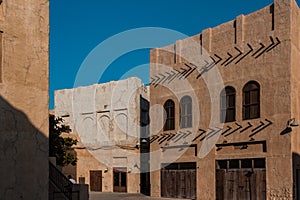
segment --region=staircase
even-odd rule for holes
[[[49,163],[49,200],[72,200],[72,193],[73,184],[61,171],[57,169],[57,167],[50,162]]]

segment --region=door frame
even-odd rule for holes
[[[162,163],[161,165],[160,176],[160,191],[161,197],[168,198],[179,198],[196,199],[197,197],[197,163],[195,162],[179,162],[175,163]],[[179,192],[177,187],[183,185],[181,180],[180,179],[181,176],[188,177],[193,177],[194,179],[190,178],[190,186],[184,190],[185,195],[182,194],[182,191]],[[170,192],[169,188],[167,188],[171,185],[167,185],[163,182],[165,178],[165,173],[172,173],[172,181],[176,182],[172,184],[176,184],[172,186],[171,193],[167,194],[165,193]],[[195,176],[190,176],[191,174],[192,172]],[[185,180],[187,181],[186,184],[189,180]],[[179,177],[177,176],[180,175]]]
[[[102,192],[102,181],[103,183],[102,178],[102,174],[103,176],[102,170],[91,170],[90,169],[89,174],[90,178],[89,176],[90,191],[101,192]],[[93,173],[94,172],[100,172],[100,176],[101,174],[100,179],[100,186],[99,189],[101,190],[92,190],[92,185],[91,176],[92,178],[91,173]]]
[[[267,188],[266,179],[267,172],[266,167],[266,157],[252,157],[250,158],[244,158],[222,159],[216,159],[215,162],[215,199],[229,199],[235,198],[249,199],[256,198],[263,199],[267,199],[267,195],[266,188]],[[248,183],[240,184],[242,179],[236,179],[237,175],[238,177],[243,176]],[[232,183],[231,187],[235,189],[230,192],[231,190],[225,187],[229,186],[224,182],[228,182]],[[258,184],[260,185],[258,193],[255,188]],[[232,180],[232,174],[234,178]],[[261,179],[257,179],[258,176]],[[246,187],[247,184],[249,188]],[[263,182],[263,187],[261,187],[262,185]]]
[[[128,187],[127,189],[128,185],[128,177],[127,168],[125,167],[114,167],[113,170],[112,182],[113,188],[113,192],[122,192],[127,193]],[[126,175],[126,179],[125,186],[115,186],[114,177],[115,177],[115,173],[118,173],[119,175],[119,184],[123,183],[122,182],[122,175],[120,174],[125,173]]]

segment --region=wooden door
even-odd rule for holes
[[[246,200],[266,200],[266,170],[264,169],[216,169],[216,200],[239,200],[241,199]]]
[[[90,171],[90,191],[94,191],[101,192],[102,190],[102,171],[100,170],[93,170],[95,171]]]
[[[125,168],[114,168],[113,173],[113,191],[116,192],[127,192],[127,169]]]
[[[196,199],[196,169],[183,169],[185,170],[177,169],[173,170],[175,169],[170,170],[166,169],[162,169],[161,172],[161,195],[162,197],[173,198],[179,198]]]

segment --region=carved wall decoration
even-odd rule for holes
[[[98,123],[97,127],[98,127],[97,133],[98,131],[97,139],[104,141],[108,141],[112,139],[110,133],[110,117],[107,115],[103,115],[98,118]]]
[[[243,128],[243,126],[239,125],[241,124],[235,123],[236,127],[236,128],[225,135],[224,136],[226,137],[230,135]]]
[[[209,63],[206,61],[205,61],[206,63],[207,64],[200,69],[200,73],[197,75],[196,79],[200,78],[204,73],[206,73],[219,63],[219,62],[223,60],[223,59],[216,54],[213,55],[219,59],[217,60],[215,60],[211,55],[210,57],[212,61],[213,62]]]
[[[249,49],[249,51],[247,52],[236,61],[235,64],[237,64],[250,54],[253,50],[252,46],[248,43],[247,44],[247,45]]]
[[[185,139],[193,134],[192,132],[187,130],[185,131],[181,130],[174,133],[166,133],[159,135],[152,136],[150,139],[150,143],[157,141],[158,144],[163,145],[161,144],[172,142],[171,144],[179,143],[182,141],[186,142],[191,144],[196,141],[201,142],[204,140],[207,140],[214,136],[214,135],[219,134],[224,135],[222,136],[227,137],[234,134],[249,134],[248,137],[251,138],[273,124],[273,122],[267,119],[261,121],[252,122],[248,122],[244,124],[235,122],[235,123],[222,128],[218,127],[210,127],[206,130],[200,128],[198,132],[200,133],[195,133],[195,137],[192,139],[188,139],[189,141],[183,140]]]
[[[207,128],[211,131],[206,134],[208,135],[206,135],[202,138],[199,140],[202,141],[205,139],[208,139],[212,137],[216,134],[220,132],[221,131],[223,130],[220,128],[213,129],[211,128]]]
[[[154,137],[153,135],[150,139],[150,143],[154,142],[154,141],[160,137],[159,135],[155,135]]]
[[[262,122],[264,121],[260,121],[260,125],[251,131],[254,132],[248,136],[251,137],[252,137],[266,128],[271,125],[272,125],[272,122],[270,120],[266,119],[265,120],[267,123]]]
[[[119,140],[126,140],[128,137],[128,119],[127,115],[123,113],[120,113],[116,115],[115,120],[116,133],[115,137],[117,137],[114,139]]]
[[[83,118],[81,126],[81,128],[84,134],[82,134],[81,140],[83,140],[86,144],[90,144],[94,142],[95,135],[94,135],[96,127],[95,124],[94,117],[93,119],[92,115],[83,115],[82,118]]]
[[[195,137],[192,141],[193,142],[203,135],[205,132],[206,134],[206,130],[200,129],[198,130],[202,132],[199,134],[197,134],[199,135]]]
[[[264,54],[265,53],[266,53],[270,51],[274,48],[281,43],[278,37],[276,37],[276,42],[274,42],[274,40],[272,36],[269,37],[269,38],[271,42],[271,44],[269,44],[266,48],[264,44],[260,43],[261,47],[261,48],[252,55],[253,56],[256,58],[257,58]]]
[[[241,131],[240,129],[240,133],[241,133],[247,130],[253,126],[250,122],[248,122],[248,126],[244,127]]]
[[[204,60],[205,65],[201,66],[197,66],[192,63],[183,63],[184,67],[180,67],[180,70],[172,69],[171,72],[167,72],[159,73],[155,75],[151,78],[150,84],[154,85],[155,88],[160,84],[167,84],[171,83],[175,79],[185,79],[195,72],[198,73],[195,79],[199,79],[202,75],[210,70],[218,64],[225,68],[233,64],[235,65],[241,62],[245,58],[250,56],[256,59],[269,52],[278,46],[281,42],[278,37],[274,38],[271,36],[269,37],[270,43],[266,44],[260,42],[254,49],[252,44],[247,43],[247,47],[250,48],[243,52],[239,48],[235,46],[233,51],[225,53],[227,54],[224,58],[215,53],[211,56],[209,62],[208,60]],[[252,51],[254,53],[251,55]]]

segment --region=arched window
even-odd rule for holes
[[[224,88],[221,93],[221,122],[230,122],[235,121],[236,108],[235,107],[236,92],[234,88],[230,86],[228,86]]]
[[[170,130],[174,130],[175,128],[175,105],[173,101],[169,99],[169,100],[166,101],[164,105],[164,108],[166,112],[165,119],[164,129],[163,130],[165,131]]]
[[[192,127],[192,100],[190,96],[183,96],[180,102],[181,119],[180,122],[180,126],[181,128],[185,128]]]
[[[260,85],[256,82],[254,81],[250,81],[244,86],[243,91],[243,118],[244,120],[249,119],[259,118],[260,116]]]

